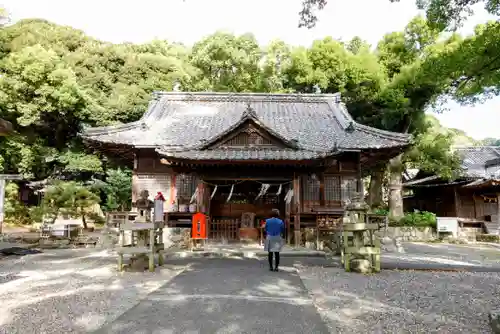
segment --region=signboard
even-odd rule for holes
[[[455,237],[459,236],[458,235],[458,219],[453,217],[437,217],[437,230],[438,234],[441,233],[450,233]]]
[[[199,212],[199,213],[194,214],[192,217],[192,239],[207,239],[207,216],[204,214]]]

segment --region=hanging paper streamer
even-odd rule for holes
[[[291,190],[288,190],[287,195],[286,193],[285,200],[286,204],[290,204],[293,196],[293,189],[289,189]]]
[[[282,184],[280,184],[279,187],[278,191],[276,192],[276,196],[280,195],[282,190]]]
[[[231,189],[228,197],[226,201],[227,202],[229,202],[232,196],[234,188],[234,183],[231,187]]]
[[[256,198],[256,200],[263,196],[264,195],[265,195],[270,186],[269,184],[262,184],[261,189],[259,193]]]
[[[216,184],[215,186],[212,193],[210,197],[210,199],[212,199],[216,193],[218,187]]]
[[[199,192],[199,190],[197,187],[196,189],[192,196],[190,200],[190,204],[191,204],[195,201],[197,196]]]

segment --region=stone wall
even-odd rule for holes
[[[170,248],[188,248],[190,240],[191,232],[191,228],[168,227],[163,228],[163,238],[165,249]]]
[[[437,234],[435,230],[430,227],[388,227],[386,233],[385,229],[380,229],[382,230],[376,232],[376,235],[382,237],[386,236],[393,239],[397,238],[403,241],[429,241],[437,239]]]
[[[459,228],[459,237],[460,237],[472,242],[476,241],[476,236],[484,233],[482,228],[470,227],[461,227],[463,228]]]
[[[386,237],[393,239],[397,239],[401,241],[431,241],[437,239],[437,235],[434,229],[427,227],[388,227],[387,232],[383,229],[374,233],[381,238]],[[330,235],[321,237],[317,246],[316,231],[317,229],[309,228],[302,229],[303,246],[310,249],[329,250],[335,247],[339,245],[335,245],[341,240],[337,240]],[[368,242],[368,235],[366,235],[366,242]]]

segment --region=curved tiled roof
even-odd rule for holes
[[[246,149],[214,149],[200,150],[178,151],[165,151],[162,149],[158,149],[157,152],[164,156],[180,159],[191,160],[295,160],[293,161],[308,160],[321,159],[335,154],[335,152],[315,152],[303,150],[283,149],[262,149],[248,148]]]
[[[461,167],[463,168],[465,176],[475,178],[489,178],[493,177],[495,178],[500,176],[500,147],[486,146],[473,146],[469,147],[460,147],[456,148],[456,152],[460,155],[462,162]]]
[[[271,94],[249,93],[200,93],[156,92],[148,110],[139,121],[122,125],[87,129],[82,136],[88,140],[141,147],[161,147],[162,151],[178,150],[189,151],[202,148],[207,142],[211,142],[237,125],[246,117],[251,117],[270,132],[286,142],[294,144],[296,149],[314,152],[329,152],[333,149],[344,150],[373,149],[406,146],[410,140],[408,135],[385,131],[359,124],[354,121],[340,100],[340,94]],[[251,115],[247,114],[251,108]]]

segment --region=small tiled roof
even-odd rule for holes
[[[156,92],[148,110],[139,121],[122,125],[87,129],[82,136],[87,140],[105,143],[157,148],[161,152],[176,152],[175,156],[181,156],[180,151],[184,151],[183,156],[207,156],[210,152],[202,153],[196,151],[207,149],[207,143],[212,143],[223,135],[228,133],[245,119],[252,119],[271,134],[286,143],[287,147],[306,152],[296,153],[297,159],[301,153],[304,157],[319,154],[326,154],[335,150],[354,150],[402,147],[408,145],[410,139],[408,135],[381,130],[356,123],[348,113],[338,94],[271,94],[249,93],[200,93]],[[232,159],[227,152],[212,151],[213,156],[223,156]],[[261,153],[250,151],[247,156],[267,156],[272,153]],[[292,153],[286,150],[277,155],[292,157]]]
[[[456,148],[456,150],[462,159],[462,164],[461,166],[464,172],[464,176],[471,178],[493,178],[500,177],[500,147],[484,146],[479,146],[475,147],[464,147]]]
[[[484,146],[471,146],[469,147],[456,147],[455,151],[460,157],[462,161],[461,163],[462,173],[461,177],[453,182],[441,183],[444,182],[439,176],[430,176],[412,180],[403,184],[406,187],[430,186],[427,183],[433,183],[437,185],[443,185],[460,184],[465,183],[467,187],[476,186],[488,181],[500,179],[500,147]]]

